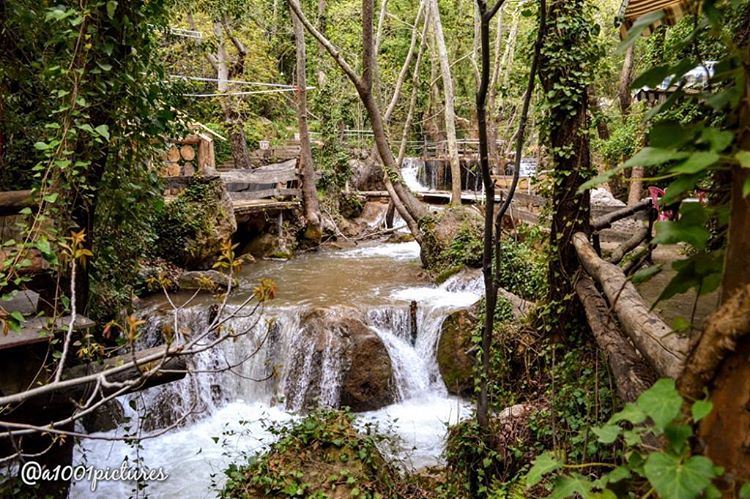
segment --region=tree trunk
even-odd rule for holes
[[[489,84],[487,104],[488,108],[488,152],[491,166],[494,172],[502,175],[503,171],[499,171],[500,159],[497,146],[498,132],[496,109],[497,86],[500,69],[500,60],[503,29],[503,10],[499,10],[497,17],[497,21],[494,50],[495,51],[494,66]]]
[[[578,94],[567,99],[567,110],[553,109],[550,116],[549,145],[554,169],[553,176],[552,216],[550,238],[553,254],[548,263],[549,301],[559,303],[565,307],[557,318],[561,327],[574,324],[579,314],[571,297],[574,292],[572,285],[573,278],[579,266],[575,250],[571,242],[575,232],[589,232],[590,204],[590,192],[578,193],[578,188],[591,174],[590,146],[587,115],[588,93],[585,86],[569,90]],[[567,16],[583,15],[583,1],[556,0],[550,3],[549,14],[550,37],[554,44],[561,45],[572,52],[591,42],[590,38],[576,38],[586,35],[567,27],[568,23],[559,21]],[[569,73],[573,68],[564,66],[553,60],[549,62],[545,55],[540,66],[540,79],[546,93],[551,93],[556,85],[574,78]]]
[[[292,19],[296,50],[296,72],[297,86],[296,93],[297,111],[300,141],[300,168],[302,188],[302,197],[306,222],[305,239],[318,244],[322,237],[320,212],[318,203],[312,152],[307,120],[306,75],[306,51],[304,35],[304,28],[298,17],[293,12],[289,12]]]
[[[688,338],[677,335],[663,320],[651,312],[634,286],[627,278],[619,267],[601,259],[589,242],[585,234],[578,232],[573,236],[571,246],[587,273],[601,286],[610,305],[625,332],[642,355],[659,375],[677,379],[683,369],[688,348]]]
[[[631,44],[626,51],[624,60],[620,76],[618,88],[618,97],[620,106],[621,114],[626,117],[629,113],[632,102],[632,98],[630,86],[633,78],[634,56],[634,48],[635,44]]]
[[[225,118],[225,122],[230,140],[233,160],[235,168],[251,168],[244,129],[244,124],[241,116],[237,109],[235,97],[220,97],[221,105]],[[224,27],[217,20],[214,24],[214,33],[217,38],[217,52],[215,58],[215,65],[218,81],[217,88],[220,93],[227,92],[229,88],[228,81],[231,77],[229,62],[225,44]],[[245,58],[243,53],[237,56]]]
[[[714,345],[726,352],[718,366],[718,370],[709,386],[714,407],[712,413],[701,423],[700,434],[706,446],[706,454],[717,464],[726,468],[728,476],[740,482],[750,481],[750,385],[750,279],[750,200],[743,195],[742,187],[747,176],[747,170],[734,166],[732,173],[729,231],[721,293],[722,307],[714,316],[704,336],[708,346],[712,346],[710,332],[714,329],[730,334],[718,335],[722,341]],[[739,111],[739,143],[742,150],[750,151],[750,47],[743,47],[743,64],[745,75],[743,93]],[[698,353],[701,344],[693,353]]]
[[[598,345],[604,354],[613,376],[620,400],[624,402],[632,402],[653,383],[655,377],[653,372],[636,351],[628,340],[622,336],[616,322],[612,317],[609,306],[599,293],[591,279],[585,275],[576,281],[575,290],[583,306],[589,326]]]
[[[443,31],[438,4],[437,0],[430,0],[430,18],[433,31],[433,37],[437,51],[440,66],[444,97],[444,109],[446,136],[451,175],[451,205],[461,205],[461,168],[457,142],[455,107],[454,87],[447,48]]]
[[[362,5],[363,29],[363,74],[359,77],[341,54],[339,50],[316,29],[304,15],[298,0],[287,0],[289,5],[308,31],[320,42],[354,85],[370,119],[373,134],[378,151],[383,161],[385,174],[384,182],[396,209],[407,224],[410,231],[419,243],[422,239],[418,222],[427,215],[427,210],[400,181],[399,174],[388,140],[380,111],[372,93],[373,68],[376,63],[374,51],[373,28],[373,0],[363,0]]]

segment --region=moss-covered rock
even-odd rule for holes
[[[449,208],[424,218],[419,222],[423,235],[420,255],[423,265],[430,273],[437,274],[442,272],[447,268],[454,268],[458,270],[464,266],[473,267],[481,267],[482,251],[483,217],[475,208],[464,206]]]
[[[378,452],[377,443],[384,438],[369,430],[363,436],[353,427],[353,416],[339,411],[312,412],[298,423],[275,430],[281,438],[264,454],[246,466],[231,465],[225,472],[228,480],[221,494],[225,498],[317,497],[336,498],[365,497],[398,497],[399,475]]]
[[[472,335],[478,324],[478,305],[470,309],[462,310],[453,313],[444,321],[438,345],[437,354],[438,367],[444,382],[449,392],[458,395],[469,395],[473,390],[473,370],[475,358],[470,351],[472,347]]]
[[[222,245],[231,239],[237,228],[231,201],[220,180],[212,178],[193,177],[188,186],[173,199],[167,201],[164,206],[155,216],[156,243],[153,257],[161,257],[181,267],[204,269],[210,268],[221,253]]]

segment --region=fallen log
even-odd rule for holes
[[[652,368],[661,376],[677,379],[682,371],[688,351],[688,339],[674,333],[663,320],[651,312],[634,286],[626,277],[619,267],[603,260],[598,256],[589,242],[585,234],[579,232],[573,235],[572,240],[580,261],[586,271],[601,287],[623,330]]]
[[[638,247],[641,243],[647,239],[650,233],[650,227],[642,227],[627,240],[619,246],[613,251],[608,259],[609,263],[617,264],[622,260],[627,253]]]
[[[650,387],[655,380],[654,372],[647,364],[620,330],[610,311],[605,299],[601,296],[590,277],[583,275],[576,281],[575,290],[583,306],[590,328],[599,347],[604,353],[613,376],[619,398],[625,402],[634,402],[640,394]]]
[[[647,210],[652,206],[652,202],[650,198],[645,198],[635,205],[623,207],[623,208],[609,213],[598,218],[591,223],[592,230],[600,231],[611,227],[614,222],[631,216],[640,211]]]
[[[31,190],[20,190],[18,191],[0,191],[0,216],[6,216],[18,214],[23,208],[34,206],[34,201]]]
[[[700,399],[703,395],[704,388],[710,384],[723,360],[736,349],[737,342],[741,337],[750,333],[750,284],[738,291],[716,311],[708,319],[706,328],[688,355],[684,371],[678,381],[678,387],[683,396],[689,400]]]

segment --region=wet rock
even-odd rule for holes
[[[363,322],[362,312],[352,307],[317,308],[302,318],[300,337],[296,343],[286,381],[285,392],[288,407],[296,410],[318,406],[348,406],[355,412],[373,410],[395,402],[395,394],[392,364],[386,348],[379,336]]]
[[[477,316],[478,306],[476,305],[472,308],[455,312],[445,319],[438,344],[437,354],[438,368],[449,393],[457,395],[468,395],[472,393],[474,384],[473,377],[473,370],[475,358],[471,353],[472,343],[471,338],[479,320]]]
[[[363,159],[357,158],[349,161],[349,167],[352,173],[352,178],[351,183],[356,190],[365,191],[385,191],[384,177],[384,173],[382,165],[378,161],[374,161],[369,155]]]
[[[104,432],[114,430],[123,422],[125,417],[124,410],[120,402],[115,399],[104,404],[96,410],[88,414],[81,419],[83,425],[87,432],[91,433],[98,432]]]
[[[0,301],[0,305],[6,312],[19,312],[25,316],[35,314],[37,311],[40,295],[34,291],[30,290],[19,290],[9,298]]]
[[[368,411],[377,409],[394,402],[393,375],[391,361],[385,346],[380,338],[369,327],[364,328],[356,327],[357,333],[352,335],[348,357],[349,365],[344,377],[341,394],[341,405],[349,407],[354,411]]]
[[[215,270],[208,270],[206,271],[186,271],[181,274],[178,279],[178,285],[180,289],[187,290],[195,290],[199,289],[211,291],[225,289],[229,286],[229,276]]]

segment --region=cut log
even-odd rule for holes
[[[599,347],[604,353],[613,376],[619,398],[625,402],[634,402],[642,392],[649,388],[655,379],[653,371],[635,349],[628,339],[624,337],[612,315],[605,300],[599,293],[590,277],[584,275],[576,283],[575,290],[583,306],[590,328]]]
[[[646,240],[650,232],[649,227],[642,227],[627,240],[615,249],[609,257],[608,261],[613,264],[618,264],[623,259],[626,254],[636,248],[645,240]]]
[[[180,151],[177,147],[173,145],[167,152],[167,161],[170,162],[178,162],[180,158]]]
[[[615,211],[613,211],[594,220],[591,224],[593,230],[600,231],[611,227],[614,222],[631,216],[640,211],[648,210],[652,206],[652,202],[650,198],[642,200],[633,206],[627,206]]]
[[[601,287],[623,330],[652,368],[661,376],[678,378],[682,371],[688,351],[688,339],[675,333],[661,318],[651,312],[634,286],[626,277],[620,267],[600,259],[584,234],[579,232],[573,235],[572,241],[580,261],[587,272]]]
[[[180,155],[184,160],[188,161],[192,161],[195,157],[195,152],[194,148],[190,145],[183,145],[180,149]]]

